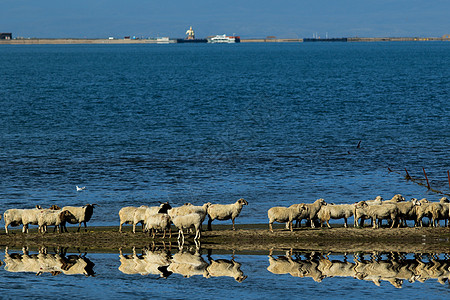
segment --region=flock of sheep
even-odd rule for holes
[[[419,200],[413,198],[409,201],[405,201],[405,198],[398,193],[392,199],[384,201],[380,195],[373,200],[360,201],[354,204],[339,204],[341,205],[328,204],[322,199],[317,200],[311,204],[294,204],[288,207],[273,207],[268,210],[269,228],[273,233],[273,222],[286,223],[286,229],[293,231],[293,221],[300,222],[304,220],[311,222],[311,227],[315,228],[315,223],[319,222],[322,227],[325,222],[330,229],[329,219],[344,219],[344,226],[348,228],[347,219],[354,216],[354,226],[363,226],[366,219],[371,220],[373,228],[379,228],[383,220],[389,220],[391,228],[395,226],[407,226],[406,221],[413,220],[416,226],[423,226],[422,218],[427,217],[430,221],[431,226],[439,226],[439,220],[445,220],[445,227],[450,218],[449,201],[446,197],[441,198],[439,202],[429,202],[426,198]]]
[[[47,226],[53,226],[61,232],[67,232],[66,223],[75,224],[79,224],[78,231],[80,231],[81,224],[84,223],[84,227],[86,228],[86,224],[92,217],[95,204],[88,204],[81,207],[67,206],[61,208],[56,205],[52,205],[49,209],[44,209],[38,205],[33,209],[9,209],[4,212],[5,231],[8,235],[8,226],[16,227],[17,226],[23,225],[22,232],[24,233],[28,233],[28,225],[39,225],[39,232],[43,233],[47,232]]]
[[[273,222],[286,223],[286,229],[293,231],[295,220],[298,226],[303,219],[310,223],[311,227],[322,226],[325,222],[330,228],[329,219],[344,219],[344,226],[348,228],[347,219],[354,216],[354,226],[364,226],[364,220],[371,220],[373,228],[379,228],[383,220],[389,220],[391,228],[395,226],[407,226],[407,220],[413,220],[416,226],[423,226],[422,218],[427,217],[430,221],[431,226],[439,226],[439,220],[445,220],[445,227],[450,217],[450,201],[445,197],[441,198],[439,202],[430,202],[426,199],[405,201],[404,197],[398,194],[389,200],[384,200],[379,196],[372,200],[361,201],[354,204],[327,204],[324,199],[319,199],[312,203],[294,204],[288,207],[273,207],[268,210],[269,228],[273,233]],[[208,230],[211,230],[211,221],[216,220],[232,220],[232,227],[235,231],[235,220],[239,215],[244,205],[248,205],[247,201],[241,198],[234,203],[225,205],[206,203],[200,207],[187,203],[178,207],[171,207],[169,203],[162,203],[158,206],[123,207],[119,212],[120,223],[118,232],[122,232],[123,224],[132,224],[134,234],[136,230],[136,225],[141,224],[143,231],[150,232],[155,239],[156,232],[162,231],[165,239],[166,230],[170,231],[172,223],[178,230],[178,240],[184,240],[184,230],[194,228],[195,232],[194,240],[199,241],[201,234],[201,225],[208,215]],[[8,209],[4,213],[5,230],[8,234],[8,226],[16,226],[23,225],[22,233],[28,233],[28,225],[38,225],[41,233],[47,232],[47,226],[53,226],[60,232],[67,232],[66,223],[79,224],[78,232],[83,222],[86,229],[86,224],[91,218],[95,204],[89,204],[81,207],[68,206],[61,208],[55,205],[48,209],[44,209],[39,206],[33,209]]]
[[[163,238],[165,237],[166,230],[171,228],[172,223],[179,229],[178,239],[182,238],[184,243],[184,229],[195,228],[195,235],[194,240],[198,241],[201,234],[201,226],[206,216],[209,215],[208,228],[211,231],[211,222],[216,219],[219,220],[232,220],[234,230],[235,228],[235,219],[240,213],[244,205],[248,205],[247,201],[241,198],[232,204],[215,204],[207,203],[202,206],[195,206],[189,203],[179,207],[172,208],[169,203],[162,203],[158,206],[123,207],[119,212],[120,223],[119,232],[122,232],[122,228],[123,224],[133,224],[133,233],[136,233],[136,225],[141,224],[144,231],[153,232],[153,239],[157,231],[164,231]],[[4,212],[5,231],[8,235],[8,226],[23,226],[22,232],[27,234],[29,225],[38,225],[38,231],[46,234],[48,226],[55,226],[55,230],[62,232],[67,232],[66,223],[75,224],[79,224],[77,232],[79,231],[83,222],[86,229],[86,224],[92,217],[95,204],[88,204],[81,207],[68,206],[61,208],[55,205],[48,209],[44,209],[39,206],[32,209],[9,209]]]
[[[119,232],[122,232],[122,228],[123,224],[133,224],[133,233],[136,233],[136,225],[141,223],[144,230],[152,233],[153,239],[157,231],[163,231],[163,238],[165,238],[166,230],[171,228],[172,223],[178,230],[178,240],[184,241],[184,229],[189,229],[193,227],[195,230],[195,235],[194,240],[199,241],[201,234],[201,225],[208,214],[208,230],[211,230],[211,224],[213,220],[232,220],[233,230],[235,229],[235,220],[239,215],[244,205],[248,205],[248,202],[242,198],[231,204],[212,204],[208,202],[201,206],[197,206],[187,203],[181,206],[172,208],[169,203],[163,203],[159,206],[153,207],[144,206],[136,207],[124,207],[119,212],[120,223]]]

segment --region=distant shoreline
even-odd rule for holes
[[[375,38],[361,37],[337,38],[321,39],[304,39],[300,38],[296,39],[292,38],[258,38],[240,39],[241,43],[291,43],[314,42],[390,42],[413,41],[450,41],[450,37],[446,36],[444,37],[379,37]],[[19,45],[42,44],[50,45],[51,44],[168,44],[154,39],[98,39],[76,38],[31,38],[29,39],[23,38],[19,39],[0,40],[0,45],[4,44],[11,45]],[[168,43],[176,43],[176,39],[171,39]]]

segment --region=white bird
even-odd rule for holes
[[[81,191],[85,189],[85,187],[82,187],[76,186],[76,190],[79,191]]]

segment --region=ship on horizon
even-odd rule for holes
[[[238,36],[226,36],[224,33],[223,35],[219,35],[213,36],[207,38],[208,43],[239,43],[240,41],[240,37]]]

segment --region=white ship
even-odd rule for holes
[[[208,43],[233,43],[240,42],[240,37],[238,36],[227,36],[224,34],[222,35],[218,35],[211,37],[207,37]]]
[[[169,37],[158,37],[157,40],[157,44],[168,44],[170,41]]]

